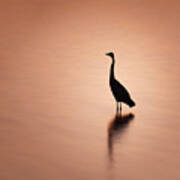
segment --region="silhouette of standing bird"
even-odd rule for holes
[[[120,103],[120,114],[122,110],[121,102],[125,103],[126,104],[130,107],[131,107],[135,106],[135,102],[131,99],[130,95],[124,86],[118,82],[115,78],[114,73],[114,66],[115,62],[114,53],[110,52],[111,53],[107,53],[106,55],[111,57],[112,58],[112,62],[110,70],[110,77],[109,81],[111,90],[114,97],[117,103],[117,112],[118,114],[119,106],[118,108],[118,103]]]

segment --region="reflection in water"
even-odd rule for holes
[[[116,137],[120,137],[118,136],[125,132],[124,130],[127,128],[131,120],[133,120],[134,116],[135,115],[131,113],[123,115],[117,113],[115,116],[110,122],[108,126],[108,148],[110,160],[113,160],[113,147],[114,141]]]

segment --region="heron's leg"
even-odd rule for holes
[[[122,106],[120,101],[120,115],[122,112]]]
[[[117,104],[116,113],[118,114],[119,109],[118,105],[118,101]]]

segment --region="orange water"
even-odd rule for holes
[[[0,179],[7,180],[30,180],[34,179],[43,180],[55,179],[70,180],[97,180],[101,179],[124,180],[159,180],[180,179],[179,167],[180,163],[180,114],[179,110],[180,104],[180,74],[179,70],[180,64],[179,46],[180,40],[179,34],[180,30],[180,5],[179,1],[145,1],[136,0],[119,1],[115,0],[107,1],[49,1],[36,0],[28,1],[22,0],[12,1],[8,0],[0,3],[0,57],[0,140],[1,144],[0,153]],[[110,58],[104,55],[110,51],[114,51],[116,60],[115,69],[116,76],[129,90],[137,105],[134,109],[130,109],[123,104],[123,114],[132,113],[134,117],[129,123],[122,127],[118,125],[113,125],[116,107],[108,83],[110,63]]]

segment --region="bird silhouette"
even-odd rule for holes
[[[122,107],[121,102],[122,102],[126,104],[130,107],[131,107],[135,106],[135,102],[131,99],[130,95],[124,86],[115,79],[114,70],[114,66],[115,62],[114,53],[112,52],[108,52],[110,53],[106,53],[106,55],[111,57],[112,58],[112,62],[110,70],[110,77],[109,82],[112,93],[117,103],[117,114],[119,109],[118,103],[120,103],[120,114],[122,111]]]

